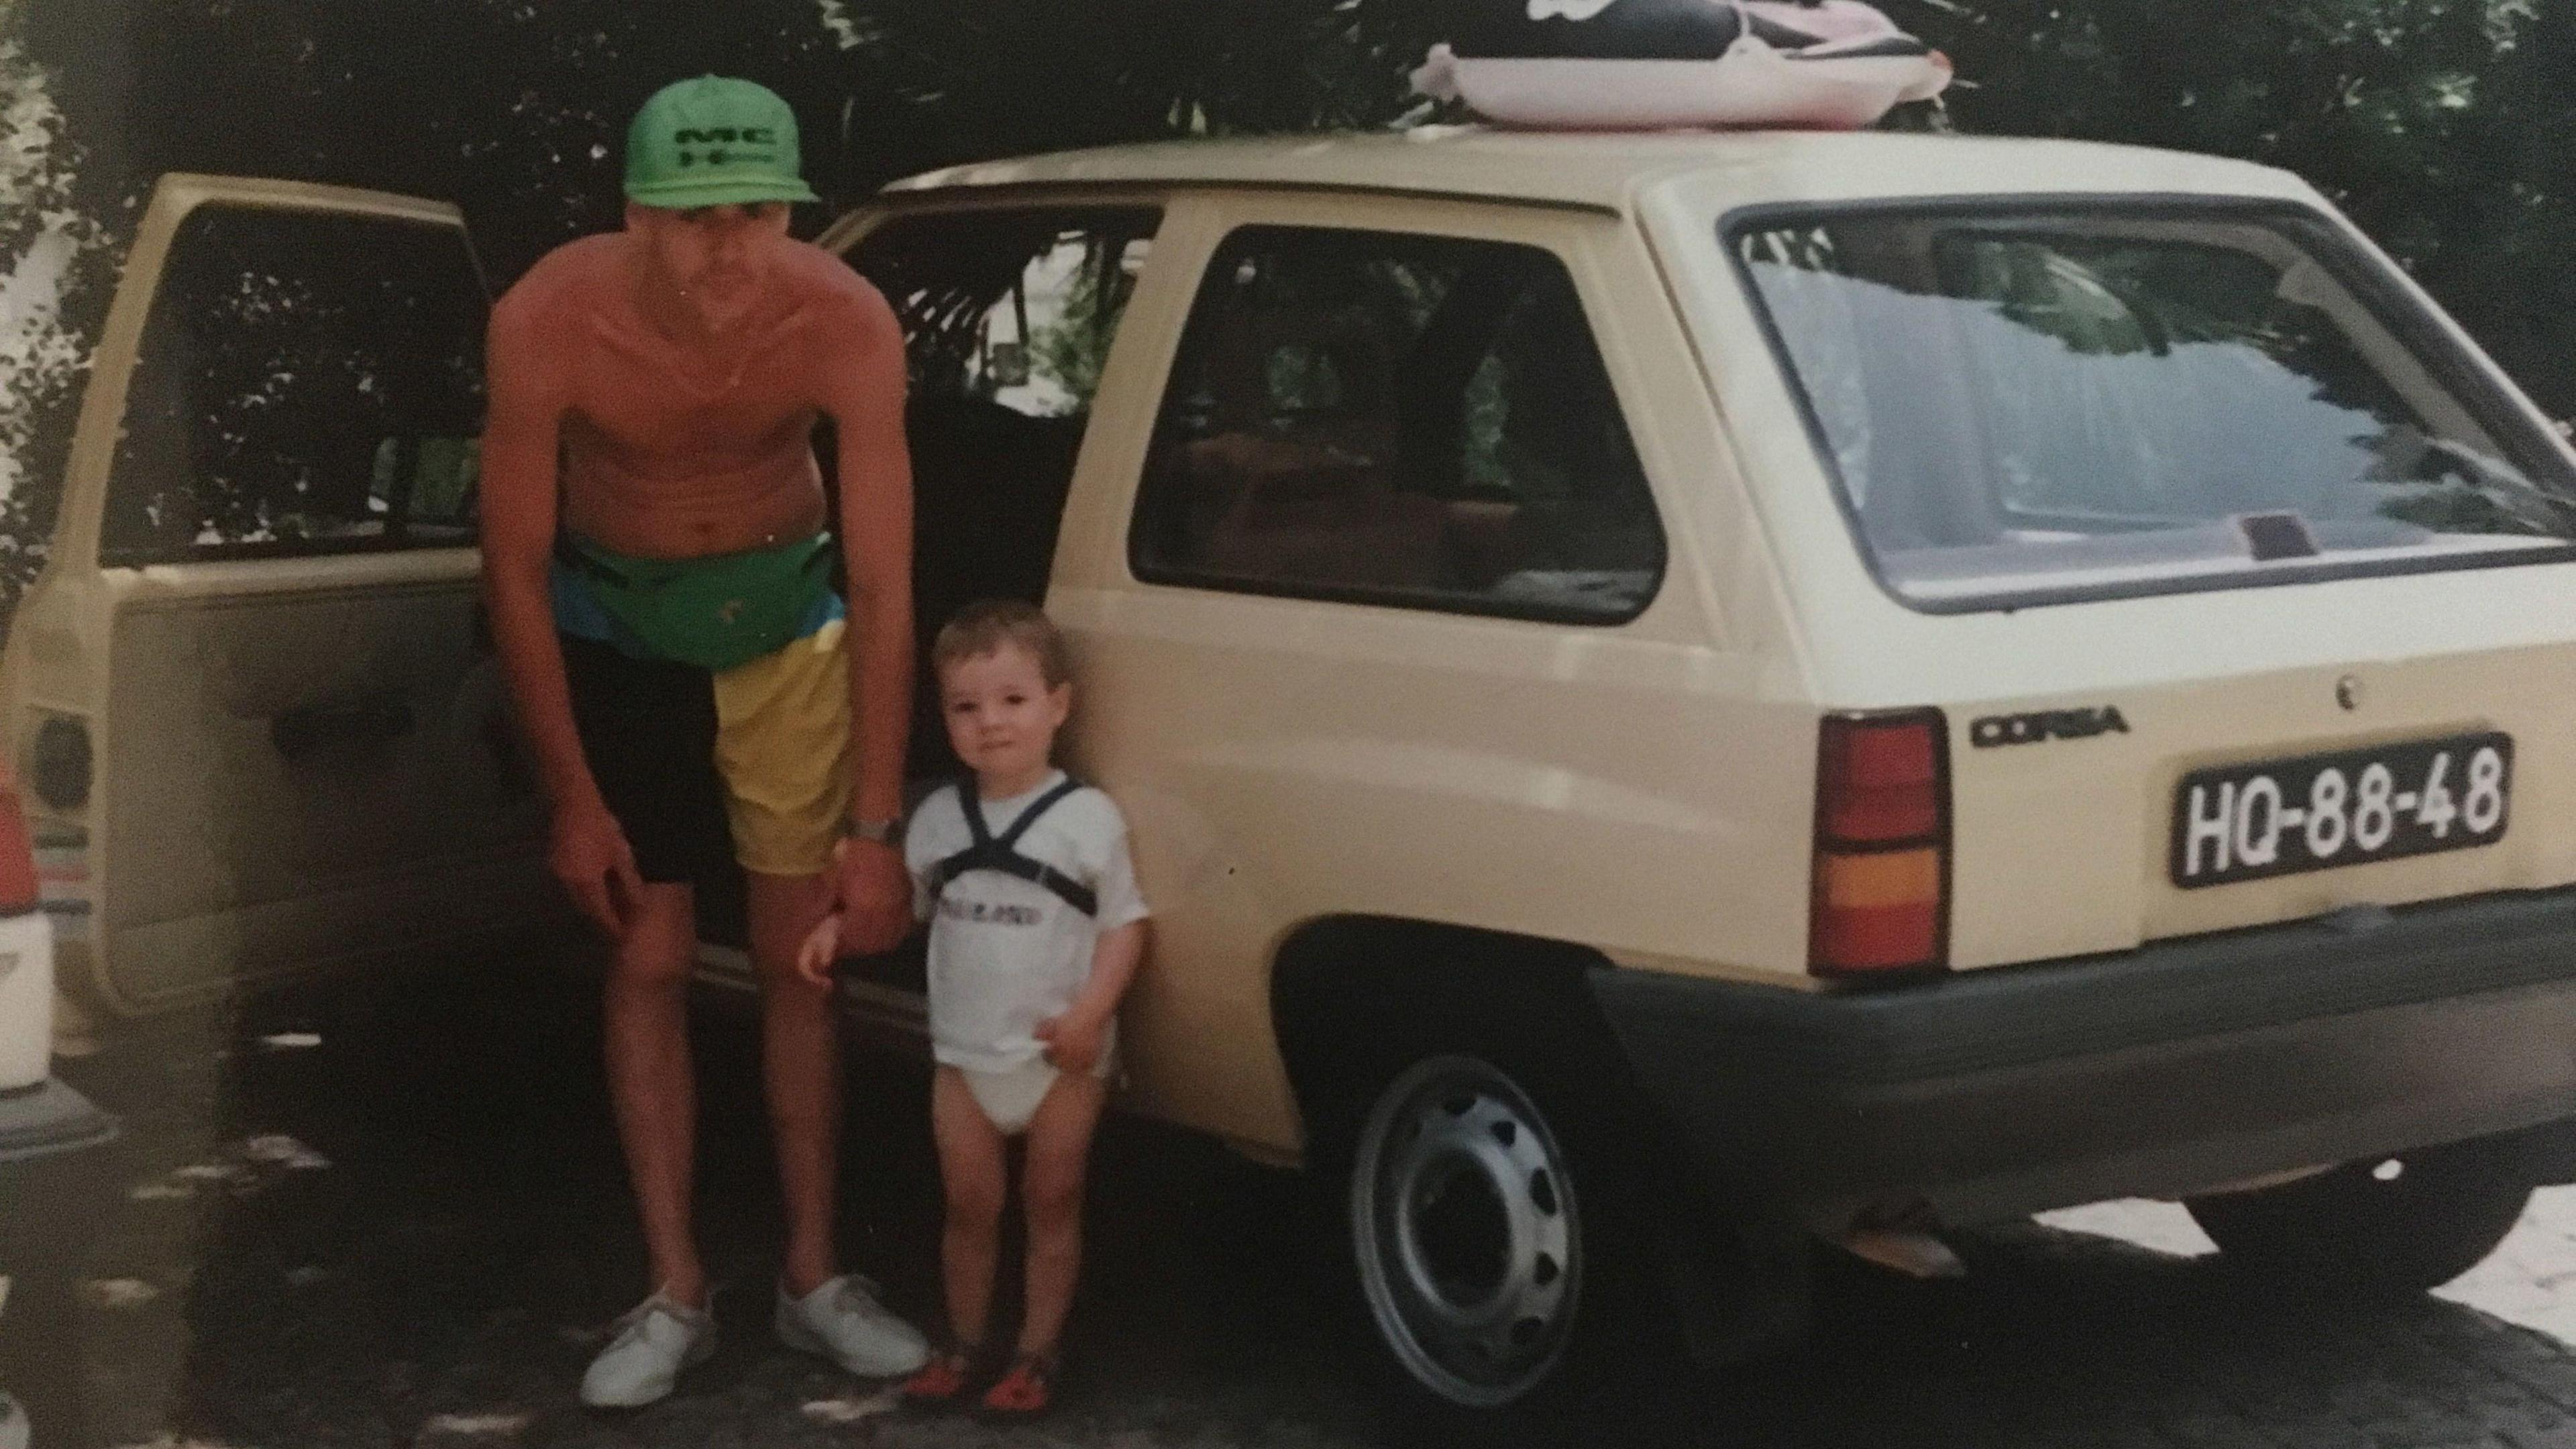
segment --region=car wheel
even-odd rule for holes
[[[2188,1199],[2186,1207],[2232,1266],[2306,1291],[2347,1297],[2412,1295],[2442,1285],[2481,1262],[2516,1224],[2531,1193],[2531,1182],[2515,1154],[2497,1142],[2471,1141],[2357,1161],[2276,1187]]]
[[[1381,1041],[1357,1076],[1341,1153],[1344,1233],[1381,1399],[1437,1441],[1555,1423],[1679,1357],[1648,1272],[1655,1233],[1653,1175],[1642,1161],[1642,1119],[1605,1061],[1592,1060],[1560,1018],[1519,1024],[1500,1012],[1425,1012],[1415,1020],[1449,1018],[1452,1030]]]
[[[1557,1132],[1527,1092],[1502,1069],[1472,1056],[1442,1055],[1413,1063],[1383,1087],[1362,1125],[1350,1176],[1350,1231],[1362,1295],[1380,1340],[1410,1378],[1439,1400],[1467,1409],[1497,1408],[1527,1398],[1563,1365],[1585,1298],[1587,1270],[1580,1190]]]

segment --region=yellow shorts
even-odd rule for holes
[[[852,780],[850,693],[844,620],[835,620],[777,652],[712,676],[718,724],[714,759],[724,784],[728,823],[739,863],[754,873],[789,876],[814,875],[828,869],[851,798]]]

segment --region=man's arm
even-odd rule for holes
[[[514,714],[553,814],[551,865],[584,912],[613,934],[621,929],[623,909],[640,887],[632,856],[585,762],[573,718],[565,665],[552,620],[549,573],[557,523],[558,451],[566,399],[542,324],[523,296],[511,296],[495,308],[489,333],[487,372],[490,408],[482,447],[479,498],[484,593],[495,643],[513,699]]]
[[[906,364],[901,326],[880,295],[864,286],[847,307],[844,340],[826,364],[826,404],[835,421],[838,445],[839,527],[848,580],[853,736],[857,775],[850,812],[857,821],[892,821],[900,815],[913,696],[914,630],[912,602],[913,493],[905,429]],[[842,859],[841,886],[852,948],[865,952],[886,949],[900,940],[911,924],[909,883],[895,847],[854,840]]]

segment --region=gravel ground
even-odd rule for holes
[[[1352,1330],[1323,1282],[1299,1184],[1184,1134],[1128,1121],[1103,1133],[1092,1209],[1093,1241],[1062,1412],[1040,1425],[1004,1427],[895,1413],[882,1390],[779,1348],[766,1333],[776,1214],[746,1024],[717,1014],[703,1021],[702,1235],[719,1279],[723,1350],[663,1406],[618,1417],[584,1412],[571,1390],[604,1325],[642,1292],[640,1257],[596,1068],[596,1019],[588,988],[536,965],[514,962],[508,974],[456,972],[278,994],[225,1017],[170,1023],[71,1069],[79,1084],[128,1111],[130,1132],[102,1161],[91,1204],[64,1203],[60,1222],[86,1240],[51,1312],[24,1287],[0,1320],[0,1368],[41,1409],[37,1449],[78,1449],[63,1404],[77,1402],[94,1445],[273,1449],[797,1445],[1361,1447],[1399,1442],[1355,1384]],[[1582,1442],[1830,1446],[2576,1446],[2576,1189],[2548,1189],[2497,1256],[2435,1299],[2352,1317],[2265,1301],[2236,1285],[2177,1207],[2110,1203],[1957,1239],[1968,1278],[1921,1284],[1850,1264],[1825,1271],[1818,1333],[1809,1347],[1676,1388],[1666,1403],[1603,1416]],[[853,1065],[845,1251],[906,1313],[933,1316],[937,1209],[920,1067],[871,1059]]]

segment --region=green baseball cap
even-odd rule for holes
[[[799,202],[819,199],[801,177],[798,132],[793,110],[778,95],[753,81],[709,75],[668,85],[648,98],[631,122],[626,148],[624,193],[641,205],[674,209],[774,201]]]

